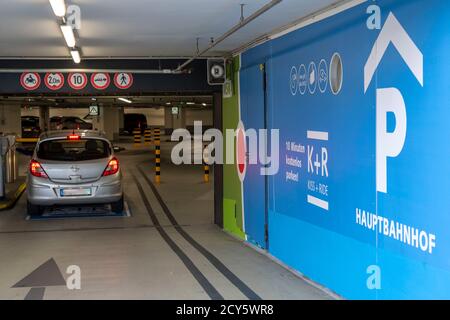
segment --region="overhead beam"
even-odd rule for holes
[[[15,73],[30,72],[43,73],[52,72],[71,73],[75,72],[94,73],[114,73],[127,72],[135,74],[184,74],[188,72],[187,70],[183,71],[174,70],[168,69],[161,69],[163,70],[155,69],[106,69],[84,68],[23,68],[0,68],[0,73]]]

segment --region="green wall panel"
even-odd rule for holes
[[[229,232],[243,239],[244,239],[245,235],[243,231],[242,206],[242,198],[241,183],[238,176],[235,164],[226,164],[223,166],[224,180],[224,198],[223,202],[224,216],[224,229]],[[238,79],[240,64],[240,60],[238,56],[232,60],[233,64],[227,68],[228,78],[233,79],[233,96],[230,98],[223,98],[223,130],[230,129],[236,129],[239,121],[239,88]],[[227,144],[226,137],[224,137],[224,146]],[[224,154],[226,158],[226,148],[224,147]]]

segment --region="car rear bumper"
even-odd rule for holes
[[[96,204],[112,203],[120,200],[123,195],[122,180],[120,174],[116,176],[103,177],[94,183],[76,184],[57,184],[46,179],[29,176],[27,183],[27,197],[29,202],[35,205],[49,206],[58,205]],[[67,188],[91,188],[91,195],[85,196],[61,196],[60,190]]]

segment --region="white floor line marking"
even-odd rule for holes
[[[128,205],[128,202],[125,201],[124,203],[125,209],[125,214],[126,212],[125,216],[127,217],[131,217],[131,212]]]

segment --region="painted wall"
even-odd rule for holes
[[[104,113],[101,111],[101,115],[98,119],[90,120],[85,120],[88,122],[92,122],[95,129],[102,130],[107,133],[108,137],[112,139],[117,136],[120,125],[119,122],[119,115],[117,114],[118,108],[104,107],[102,110],[109,110],[109,113]],[[164,108],[157,109],[151,108],[125,108],[123,113],[142,113],[147,117],[147,121],[150,126],[157,126],[164,127]],[[75,116],[83,119],[88,114],[88,110],[84,108],[50,108],[50,117],[57,116]],[[24,116],[39,116],[39,107],[34,107],[32,108],[22,108],[21,115]]]
[[[57,116],[74,116],[78,117],[82,119],[90,112],[87,108],[73,108],[69,109],[65,108],[50,108],[50,117]],[[39,111],[39,107],[34,107],[30,108],[29,107],[25,108],[21,108],[21,115],[24,116],[35,116],[39,117],[40,115]]]
[[[242,186],[237,173],[235,164],[223,164],[224,182],[224,199],[223,203],[224,229],[238,237],[244,239],[244,232],[242,206]],[[228,67],[227,74],[228,78],[233,80],[233,97],[223,99],[223,129],[236,129],[240,118],[239,101],[239,75],[240,61],[239,56],[232,60],[232,65]],[[226,158],[227,154],[225,145],[229,142],[226,136],[224,138],[224,157]]]
[[[240,118],[248,129],[254,124],[248,110],[256,111],[248,97],[265,98],[268,129],[280,129],[280,167],[278,173],[267,179],[267,212],[252,203],[265,203],[264,192],[255,194],[251,189],[253,175],[247,175],[243,192],[245,230],[247,238],[258,238],[263,231],[251,225],[256,217],[267,215],[268,233],[268,251],[283,262],[346,298],[361,299],[450,298],[450,241],[449,224],[450,150],[444,146],[450,137],[448,126],[450,93],[449,89],[450,77],[445,57],[450,56],[450,8],[444,0],[385,0],[365,3],[256,47],[242,54],[240,74]],[[231,166],[224,169],[225,193],[224,208],[228,199],[238,202],[238,190],[233,195],[227,188],[240,186]],[[224,128],[236,128],[239,118],[228,113],[239,103],[234,100],[224,100]],[[381,29],[369,29],[366,21],[374,22],[366,11],[370,5],[378,5],[381,10]],[[332,60],[339,55],[343,67],[342,88],[333,93],[334,79],[339,78]],[[257,68],[265,65],[267,89],[262,92],[252,84],[257,78]],[[231,216],[225,211],[225,222]]]
[[[71,116],[78,117],[85,120],[87,122],[92,122],[94,129],[103,130],[105,129],[101,121],[101,117],[98,119],[89,120],[91,119],[83,119],[89,112],[86,108],[49,108],[49,114],[50,118],[56,116]],[[35,116],[40,117],[39,107],[28,107],[24,108],[21,108],[21,116]]]
[[[0,134],[10,135],[8,134],[14,135],[21,136],[22,132],[21,127],[21,121],[20,114],[21,110],[20,106],[14,106],[0,105]]]
[[[124,111],[125,114],[130,113],[140,113],[145,115],[147,119],[147,124],[150,126],[157,126],[164,127],[165,121],[165,108],[162,107],[158,109],[152,108],[125,108]]]
[[[34,116],[39,117],[40,115],[39,107],[28,107],[26,108],[21,108],[21,116]]]
[[[212,126],[213,124],[213,113],[212,109],[195,110],[193,109],[186,109],[185,112],[186,121],[186,126],[192,126],[194,125],[194,121],[202,121],[203,126]]]

